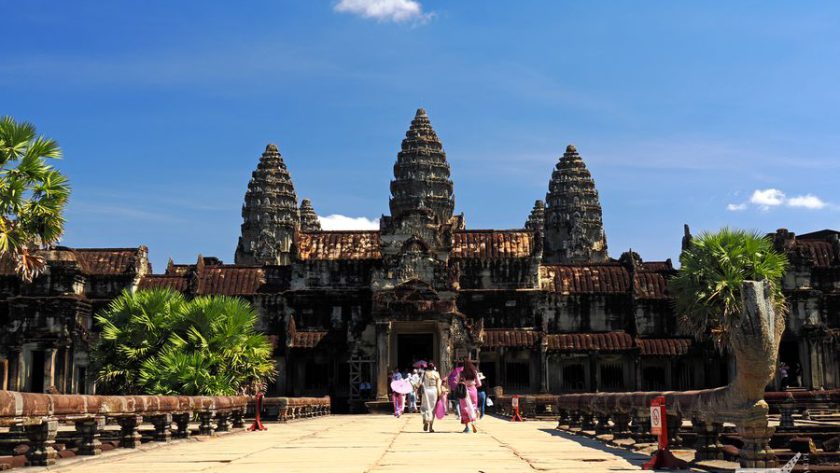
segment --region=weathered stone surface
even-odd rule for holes
[[[244,265],[265,264],[290,264],[292,255],[291,251],[295,232],[299,225],[298,207],[297,198],[290,174],[276,145],[268,144],[249,183],[242,212],[243,221],[240,237],[235,256],[235,263]]]
[[[322,229],[319,219],[309,199],[302,199],[299,211],[300,225],[300,229],[305,232],[318,231]]]
[[[606,238],[603,227],[601,206],[594,181],[574,145],[569,145],[557,165],[551,177],[545,203],[545,242],[543,260],[547,264],[568,263],[602,262],[608,259]]]

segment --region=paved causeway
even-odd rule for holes
[[[479,434],[462,434],[456,419],[451,416],[435,423],[437,433],[423,433],[421,418],[413,413],[398,419],[382,415],[332,416],[283,424],[269,424],[266,432],[244,432],[130,452],[116,450],[84,462],[61,461],[49,471],[97,473],[240,472],[360,472],[459,472],[586,472],[636,470],[645,458],[622,450],[612,449],[592,440],[574,437],[554,430],[555,422],[533,421],[514,423],[488,416],[479,422]]]

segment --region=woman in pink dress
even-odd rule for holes
[[[471,361],[467,360],[461,373],[461,381],[466,387],[466,397],[460,399],[460,405],[461,423],[465,425],[463,433],[469,433],[471,428],[474,433],[478,431],[475,423],[478,416],[478,398],[477,389],[481,384],[478,375],[477,370]]]

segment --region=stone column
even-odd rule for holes
[[[740,450],[740,466],[746,468],[775,468],[778,464],[777,459],[769,443],[776,428],[770,427],[766,420],[762,422],[748,423],[739,423],[736,425],[738,434],[744,444]]]
[[[390,322],[376,322],[377,347],[377,400],[388,400],[388,370],[390,366],[389,346],[391,327]]]
[[[199,419],[199,435],[205,435],[212,436],[215,431],[215,426],[212,421],[215,413],[216,412],[208,410],[210,411],[202,411],[198,413]]]
[[[630,415],[625,413],[618,413],[613,415],[613,419],[614,425],[613,432],[614,439],[620,439],[629,438],[631,434],[630,428],[629,426],[631,419]]]
[[[44,371],[44,386],[45,392],[51,387],[56,387],[55,381],[56,375],[56,362],[57,348],[50,348],[45,350],[44,355],[45,362]]]
[[[439,363],[438,370],[441,375],[445,376],[450,372],[453,367],[451,358],[450,335],[450,323],[438,323],[438,343]]]
[[[172,439],[171,428],[173,418],[171,414],[163,414],[161,415],[151,416],[149,419],[154,427],[154,441],[161,442],[168,442]]]
[[[680,430],[682,426],[682,420],[683,420],[681,415],[666,415],[666,422],[669,445],[676,446],[682,446],[682,438],[680,435]]]
[[[217,432],[230,432],[230,413],[226,411],[217,413],[216,419],[217,417]]]
[[[601,435],[610,434],[612,429],[609,424],[609,420],[610,416],[606,414],[599,414],[596,416],[598,420],[595,428],[595,435]]]
[[[142,438],[138,430],[143,421],[143,416],[130,415],[132,416],[128,416],[118,417],[117,420],[121,428],[120,437],[120,446],[123,448],[135,448],[141,444]]]
[[[25,431],[30,444],[29,449],[26,453],[26,466],[49,466],[55,464],[57,454],[53,446],[55,442],[58,424],[57,420],[45,420],[38,424],[25,426]]]
[[[540,364],[541,368],[540,373],[540,386],[539,393],[548,393],[548,361],[547,350],[548,352],[547,342],[543,336],[543,340],[540,346]]]
[[[784,402],[779,406],[780,412],[780,422],[779,429],[794,429],[795,425],[793,417],[793,414],[795,406],[793,402]]]
[[[97,455],[101,454],[100,431],[105,427],[105,418],[101,416],[75,421],[75,427],[81,438],[77,452],[78,455]]]
[[[243,411],[241,410],[237,410],[232,412],[232,428],[244,428]]]
[[[188,438],[191,434],[189,427],[189,423],[191,419],[192,415],[189,413],[182,413],[173,415],[173,419],[176,425],[176,431],[172,434],[173,438]]]
[[[25,359],[24,352],[22,349],[17,351],[16,369],[15,384],[15,391],[24,391],[26,386],[25,372]]]
[[[648,443],[651,437],[650,433],[650,417],[642,410],[636,410],[632,417],[631,438],[637,443]]]
[[[722,424],[718,423],[710,423],[698,420],[692,420],[692,427],[697,436],[695,447],[695,461],[702,460],[722,460],[724,457],[722,446],[719,439],[722,428]]]

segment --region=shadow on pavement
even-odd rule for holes
[[[640,466],[651,458],[641,453],[633,452],[617,447],[607,445],[598,440],[586,437],[571,434],[560,430],[544,428],[539,430],[543,432],[575,442],[583,446],[591,448],[617,456],[636,466]]]

